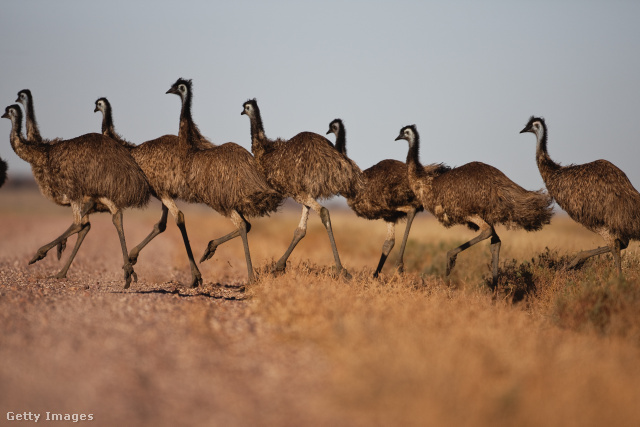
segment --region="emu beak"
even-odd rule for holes
[[[397,141],[401,139],[403,139],[402,135],[400,135],[394,139],[396,140],[394,141]]]
[[[327,136],[329,134],[332,133],[331,129],[329,129],[326,133]]]
[[[175,94],[177,93],[173,87],[172,87],[165,93],[168,94]]]
[[[13,102],[20,102],[20,97],[18,96],[16,100]]]
[[[0,118],[9,118],[9,117],[8,113],[5,112]]]
[[[524,133],[530,131],[530,127],[528,126],[527,126],[518,133]]]
[[[241,115],[245,115],[247,113],[243,110],[241,113]]]
[[[96,106],[94,110],[94,113],[99,111],[98,107]]]

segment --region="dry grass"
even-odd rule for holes
[[[635,242],[623,254],[624,279],[617,279],[610,256],[592,260],[577,272],[564,270],[571,253],[600,245],[599,238],[559,215],[540,233],[498,230],[502,240],[500,282],[493,292],[488,286],[490,256],[487,242],[461,253],[450,281],[444,278],[445,251],[469,239],[474,233],[462,228],[445,229],[425,214],[416,218],[405,258],[406,274],[394,274],[395,248],[379,281],[371,279],[386,232],[383,222],[367,222],[346,211],[332,210],[332,223],[343,263],[353,275],[352,281],[333,278],[333,260],[324,228],[313,214],[308,233],[294,253],[287,273],[276,278],[269,274],[270,265],[286,249],[300,216],[297,209],[254,221],[249,237],[254,264],[259,270],[259,281],[242,294],[235,288],[247,279],[240,239],[220,247],[212,260],[201,265],[205,286],[199,291],[184,291],[179,284],[190,277],[179,232],[173,224],[143,252],[135,268],[141,280],[128,292],[119,294],[122,272],[117,237],[107,216],[97,216],[65,284],[44,279],[60,266],[53,254],[31,268],[25,262],[36,248],[68,225],[71,214],[26,194],[0,190],[0,218],[12,227],[1,232],[0,337],[3,365],[0,370],[0,400],[21,410],[52,406],[73,410],[74,402],[60,397],[60,390],[73,396],[77,405],[100,414],[98,426],[125,421],[129,424],[294,425],[408,425],[636,426],[640,424],[640,256]],[[231,231],[231,223],[204,208],[187,206],[185,214],[196,258],[210,239]],[[142,240],[160,214],[157,204],[150,209],[124,215],[128,243]],[[54,362],[43,363],[27,350],[34,348]],[[67,361],[73,358],[84,360],[80,365]]]

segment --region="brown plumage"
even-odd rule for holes
[[[181,143],[177,135],[165,135],[150,141],[135,145],[126,140],[115,131],[111,106],[107,98],[100,98],[96,101],[94,112],[100,111],[103,115],[102,126],[102,134],[115,140],[129,151],[147,178],[153,195],[162,202],[162,214],[160,219],[148,236],[139,244],[130,251],[129,255],[132,265],[136,263],[140,252],[146,245],[158,235],[165,231],[169,211],[172,215],[181,232],[191,269],[192,278],[190,286],[195,287],[202,283],[201,274],[194,259],[187,232],[184,216],[182,212],[175,203],[176,199],[190,200],[191,196],[183,166],[190,146]]]
[[[128,258],[122,223],[122,209],[129,207],[140,207],[145,205],[149,198],[149,188],[144,175],[127,151],[114,141],[102,135],[93,133],[51,144],[26,141],[21,134],[22,113],[18,104],[7,107],[3,118],[11,119],[12,127],[10,138],[12,147],[18,156],[31,164],[34,175],[43,195],[54,201],[65,200],[71,205],[74,216],[73,224],[57,239],[39,249],[29,264],[44,258],[49,250],[73,234],[78,233],[78,239],[69,260],[56,277],[64,277],[84,238],[90,227],[88,216],[90,210],[99,202],[110,210],[122,246],[125,275],[125,288],[129,287],[131,279],[136,277]]]
[[[395,224],[402,219],[407,218],[407,223],[396,267],[398,271],[403,272],[403,256],[412,222],[417,212],[421,212],[423,208],[411,189],[408,181],[406,164],[397,160],[385,159],[362,172],[362,185],[355,187],[355,191],[347,198],[347,202],[351,209],[359,216],[370,220],[383,219],[387,224],[387,236],[382,248],[382,254],[373,277],[378,276],[389,254],[395,243]],[[335,148],[346,157],[346,130],[341,119],[335,119],[330,123],[327,134],[332,133],[336,135]],[[428,165],[424,168],[430,169],[431,173],[438,175],[450,169],[443,165]]]
[[[492,266],[493,284],[497,282],[499,254],[501,242],[495,230],[494,225],[503,224],[510,228],[522,228],[528,231],[534,231],[549,223],[552,215],[552,198],[542,191],[528,191],[516,184],[494,167],[478,162],[469,163],[436,176],[423,168],[419,160],[419,136],[415,125],[402,127],[396,140],[403,139],[409,141],[409,151],[407,157],[407,166],[409,181],[412,189],[425,208],[432,213],[446,228],[460,223],[481,232],[478,236],[466,243],[448,252],[447,257],[447,276],[454,266],[458,253],[487,238],[491,238]]]
[[[313,209],[319,214],[328,234],[333,252],[337,273],[346,272],[342,267],[333,235],[328,208],[320,205],[317,200],[331,197],[335,195],[351,196],[358,185],[362,185],[359,169],[352,161],[337,152],[329,140],[322,136],[311,132],[302,132],[287,140],[270,140],[265,135],[260,112],[257,101],[255,99],[244,102],[242,114],[246,114],[250,118],[252,143],[252,151],[269,184],[284,196],[293,198],[297,202],[303,205],[301,221],[294,233],[293,240],[285,253],[276,263],[273,271],[284,271],[288,257],[301,239],[305,236],[309,209]]]
[[[569,267],[576,267],[589,257],[611,251],[613,255],[616,268],[621,275],[620,250],[627,247],[631,239],[640,239],[640,195],[623,172],[613,164],[605,160],[597,160],[586,164],[562,166],[554,162],[550,157],[547,150],[547,128],[543,118],[532,117],[520,133],[530,132],[536,135],[537,141],[536,157],[539,170],[549,193],[563,210],[574,220],[602,237],[608,246],[580,252],[573,260]]]
[[[5,183],[7,176],[7,172],[8,166],[6,162],[2,159],[0,159],[0,188]]]
[[[203,137],[191,116],[192,87],[191,80],[178,79],[167,93],[172,93],[181,97],[182,103],[179,134],[180,144],[189,147],[184,159],[183,168],[186,178],[190,196],[189,201],[206,204],[232,221],[237,228],[234,232],[215,240],[210,241],[200,262],[211,258],[219,245],[238,236],[242,238],[250,283],[255,280],[250,255],[247,236],[251,226],[246,217],[264,216],[277,210],[283,200],[283,195],[271,188],[260,171],[257,162],[247,150],[237,144],[230,142],[218,146],[214,145]]]

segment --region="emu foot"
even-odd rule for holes
[[[135,272],[131,263],[128,263],[123,266],[123,269],[125,273],[124,278],[125,276],[125,284],[124,289],[129,289],[130,285],[132,279],[132,277],[135,282],[137,282],[137,275]]]
[[[449,276],[456,263],[457,255],[458,254],[454,255],[451,255],[446,258],[448,258],[447,262],[446,271],[446,276]]]
[[[208,243],[208,244],[207,248],[201,258],[199,262],[201,263],[207,260],[208,260],[214,255],[218,245],[213,240]]]
[[[30,265],[35,263],[36,262],[45,258],[47,254],[48,251],[47,251],[42,248],[40,248],[34,256],[29,262],[28,264]]]
[[[397,273],[402,274],[404,273],[404,263],[402,262],[398,262],[395,267]]]
[[[129,254],[128,257],[129,259],[129,263],[132,265],[136,265],[140,250],[136,248],[133,248]]]
[[[286,262],[281,262],[279,261],[272,267],[271,272],[274,276],[278,276],[284,274],[286,269]]]
[[[341,277],[347,280],[351,280],[352,279],[352,275],[343,267],[338,268],[340,269],[336,269],[336,275],[338,278]]]
[[[203,280],[200,273],[198,272],[192,274],[192,281],[190,285],[190,288],[196,288],[203,284]]]
[[[57,259],[60,260],[62,255],[62,254],[66,248],[67,239],[63,239],[57,246]]]

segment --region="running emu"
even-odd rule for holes
[[[620,251],[627,247],[631,239],[640,239],[640,195],[623,172],[613,164],[605,160],[597,160],[586,164],[562,166],[552,160],[547,151],[547,129],[544,119],[532,116],[520,133],[529,132],[535,134],[537,139],[536,158],[538,167],[548,191],[558,204],[571,218],[591,231],[600,235],[605,241],[607,246],[580,252],[571,263],[569,268],[577,267],[590,257],[608,252],[612,253],[618,273],[622,275]]]
[[[251,127],[252,151],[269,184],[285,197],[290,197],[303,206],[301,219],[289,247],[273,268],[274,272],[281,272],[285,270],[287,260],[298,243],[306,234],[308,216],[310,208],[318,213],[327,231],[335,260],[336,274],[350,275],[343,269],[335,243],[328,209],[320,205],[316,200],[332,197],[338,194],[349,198],[353,195],[356,187],[362,184],[361,174],[355,164],[335,150],[332,143],[326,138],[315,133],[307,132],[300,133],[288,140],[271,140],[266,137],[257,101],[253,99],[245,102],[241,114],[249,116]]]
[[[419,135],[415,125],[402,127],[396,140],[405,139],[409,144],[407,159],[408,178],[412,189],[425,208],[434,215],[446,228],[458,224],[463,224],[474,230],[481,230],[479,235],[447,253],[447,263],[446,274],[449,275],[459,253],[487,238],[491,238],[492,268],[492,276],[493,286],[497,284],[499,254],[501,241],[494,228],[496,224],[503,224],[510,228],[523,228],[528,231],[536,231],[549,223],[552,215],[552,198],[542,191],[527,191],[512,181],[496,168],[480,162],[473,162],[454,168],[447,172],[437,176],[425,170],[419,162]]]
[[[240,236],[243,243],[248,273],[249,283],[255,280],[248,244],[247,235],[252,226],[245,218],[267,215],[277,210],[283,200],[282,196],[268,185],[251,153],[237,144],[230,142],[218,146],[210,143],[200,132],[191,115],[192,89],[192,81],[179,78],[167,92],[180,96],[182,104],[179,133],[179,144],[187,149],[182,165],[189,190],[189,201],[204,203],[232,221],[237,229],[223,237],[210,241],[200,261],[201,262],[211,258],[219,245],[233,238]]]
[[[135,265],[140,252],[146,245],[158,235],[165,231],[169,211],[171,213],[181,233],[189,261],[192,277],[190,287],[196,287],[202,283],[201,274],[194,259],[187,232],[184,215],[175,203],[175,199],[188,199],[186,179],[182,166],[184,159],[189,148],[185,145],[180,145],[177,135],[165,135],[138,145],[132,144],[124,139],[115,131],[110,102],[105,98],[99,98],[95,103],[94,112],[101,111],[103,115],[102,126],[102,134],[115,140],[127,148],[145,175],[151,188],[152,194],[162,202],[162,214],[159,222],[154,225],[153,229],[147,237],[129,252],[131,263]]]
[[[112,220],[118,233],[123,253],[125,288],[129,287],[132,278],[137,279],[128,257],[122,222],[122,209],[128,207],[140,207],[145,205],[149,198],[149,188],[144,175],[128,152],[114,141],[99,134],[88,134],[69,140],[62,140],[54,144],[27,142],[22,136],[22,112],[18,104],[6,107],[5,114],[1,117],[10,119],[12,123],[10,141],[13,149],[19,157],[31,164],[34,175],[43,195],[54,201],[66,200],[72,207],[74,219],[73,224],[60,236],[50,243],[40,248],[29,264],[44,258],[49,250],[73,234],[78,233],[78,238],[69,260],[55,278],[65,278],[68,269],[90,227],[88,214],[98,202],[107,207],[112,215]]]
[[[377,267],[373,276],[377,277],[382,269],[389,254],[395,243],[395,231],[396,223],[400,220],[406,218],[407,222],[395,269],[400,272],[404,271],[403,256],[412,222],[417,212],[423,211],[423,206],[417,199],[410,187],[407,175],[407,167],[405,163],[396,160],[386,159],[367,169],[362,174],[363,185],[357,187],[353,194],[347,198],[347,202],[350,207],[358,216],[368,219],[383,219],[387,224],[387,235],[382,248],[382,253]],[[332,133],[336,135],[335,148],[346,157],[346,130],[341,119],[335,119],[330,123],[327,134]],[[451,169],[442,165],[429,165],[425,167],[430,173],[438,175]]]

